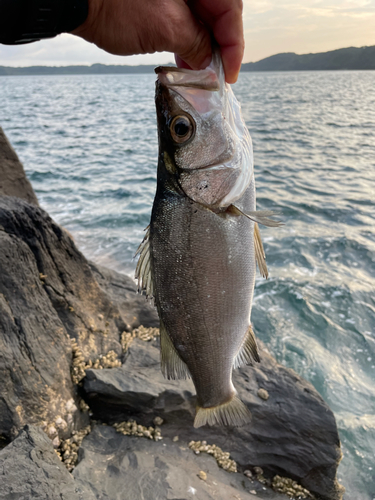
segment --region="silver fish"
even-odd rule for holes
[[[256,341],[251,327],[250,318],[257,260],[259,269],[264,276],[268,275],[258,223],[277,227],[278,222],[268,218],[273,212],[256,212],[252,144],[250,135],[241,115],[240,106],[225,78],[219,53],[215,52],[211,65],[204,70],[198,71],[164,67],[157,68],[156,96],[159,142],[157,188],[150,224],[145,237],[138,250],[139,258],[136,273],[140,290],[154,298],[160,320],[162,373],[169,379],[192,378],[197,394],[197,412],[193,426],[198,427],[207,424],[242,425],[250,421],[251,413],[238,397],[232,382],[232,369],[259,359]]]

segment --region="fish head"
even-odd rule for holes
[[[210,67],[199,71],[169,67],[160,67],[155,70],[158,76],[156,84],[156,103],[159,139],[159,151],[169,173],[173,173],[181,189],[189,198],[210,208],[226,207],[241,197],[250,183],[253,171],[253,160],[251,138],[241,115],[240,106],[229,85],[225,83],[224,73],[219,53],[215,51]]]

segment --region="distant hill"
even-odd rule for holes
[[[242,65],[241,71],[293,71],[316,70],[375,70],[375,46],[357,48],[353,47],[340,49],[327,52],[320,53],[299,55],[294,53],[282,53],[271,56],[254,63],[247,63]]]
[[[271,56],[254,63],[248,63],[242,64],[241,71],[295,71],[318,70],[375,70],[375,46],[357,48],[353,47],[340,49],[332,51],[320,53],[299,55],[294,53],[282,53]],[[21,75],[63,75],[86,74],[135,74],[144,73],[153,74],[154,65],[129,66],[123,65],[112,65],[94,64],[90,66],[66,66],[58,67],[42,66],[20,67],[16,68],[12,67],[0,66],[0,76]]]
[[[90,66],[79,65],[75,66],[64,66],[58,67],[42,66],[20,67],[12,67],[0,66],[0,76],[29,75],[53,75],[96,74],[126,74],[153,73],[156,65],[125,66],[127,65],[112,65],[94,64]]]

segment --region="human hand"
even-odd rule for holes
[[[244,48],[242,16],[242,0],[192,0],[187,3],[183,0],[89,0],[89,14],[86,22],[72,32],[112,54],[125,55],[152,53],[159,51],[175,52],[177,65],[199,69],[206,67],[211,59],[211,37],[212,35],[220,47],[227,83],[234,83],[237,79],[241,64]]]

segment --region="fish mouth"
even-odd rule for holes
[[[227,165],[227,163],[231,161],[235,155],[235,153],[233,153],[233,154],[222,160],[222,161],[203,166],[196,168],[182,168],[178,166],[177,169],[183,173],[192,173],[197,171],[218,170],[232,168]]]
[[[220,90],[220,84],[218,76],[212,68],[208,67],[202,70],[193,70],[182,68],[163,66],[159,66],[154,69],[160,83],[168,87],[183,87],[216,92]]]

